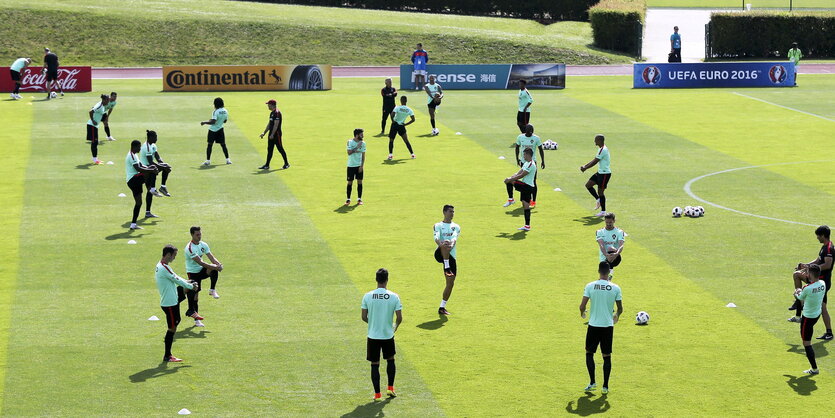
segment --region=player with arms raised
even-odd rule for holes
[[[450,205],[444,205],[443,210],[444,220],[435,224],[433,228],[434,238],[437,247],[434,254],[436,261],[443,264],[443,269],[446,282],[438,312],[441,315],[450,315],[450,312],[445,309],[452,292],[457,274],[457,263],[456,258],[457,240],[460,234],[460,226],[452,221],[454,214],[454,206]]]

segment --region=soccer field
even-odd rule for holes
[[[335,79],[332,92],[160,93],[160,80],[94,80],[94,92],[44,102],[28,93],[22,101],[0,101],[5,161],[0,167],[0,197],[4,203],[0,247],[0,376],[3,415],[126,416],[172,415],[184,407],[199,415],[339,416],[532,416],[605,413],[620,416],[784,416],[827,408],[835,363],[828,353],[831,343],[814,342],[821,375],[809,377],[797,325],[788,323],[792,267],[817,255],[814,226],[829,223],[834,200],[829,151],[835,120],[835,76],[801,75],[798,89],[632,90],[629,77],[569,77],[564,91],[535,91],[532,121],[542,139],[558,141],[559,151],[546,151],[546,168],[539,173],[539,195],[528,234],[515,229],[523,224],[521,207],[501,208],[506,198],[502,179],[514,173],[515,91],[449,91],[437,117],[442,134],[432,138],[422,93],[406,92],[418,121],[408,129],[417,158],[412,161],[398,138],[393,162],[386,162],[388,140],[378,137],[381,79]],[[614,280],[623,290],[624,317],[615,327],[611,394],[585,395],[584,326],[577,310],[585,284],[596,279],[598,219],[578,168],[593,158],[595,133],[605,133],[614,172],[607,194],[609,208],[629,237]],[[184,276],[184,248],[190,225],[202,225],[203,237],[224,265],[216,301],[201,292],[205,329],[182,322],[172,351],[186,362],[160,367],[165,325],[147,318],[162,315],[152,273],[165,243],[182,249],[172,267]],[[389,288],[402,297],[404,322],[397,334],[397,399],[372,404],[360,298],[375,286],[374,272],[382,266],[391,272]],[[145,128],[158,131],[161,156],[175,167],[167,184],[173,197],[153,200],[158,219],[142,221],[143,231],[127,231],[132,202],[124,180],[124,159],[131,139],[144,139]],[[444,204],[453,204],[462,233],[458,246],[459,274],[446,319],[436,314],[444,282],[431,232]],[[117,141],[99,146],[100,158],[114,165],[91,166],[83,126],[98,94],[115,90],[120,96],[110,124]],[[345,142],[355,127],[365,128],[368,147],[362,206],[345,207]],[[198,122],[209,119],[214,96],[223,96],[231,117],[225,130],[233,164],[203,168],[206,130]],[[267,121],[266,99],[277,98],[291,169],[262,172],[266,141],[258,138]],[[704,218],[671,218],[672,207],[704,205]],[[653,316],[649,326],[634,326],[633,317],[641,309]],[[223,162],[219,148],[212,161]]]

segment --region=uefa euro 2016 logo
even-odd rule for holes
[[[777,84],[783,83],[787,77],[787,72],[785,68],[781,65],[773,65],[769,71],[769,77],[772,83]]]
[[[643,70],[642,75],[643,82],[649,85],[653,85],[658,83],[660,79],[660,71],[657,67],[653,66],[648,66]]]

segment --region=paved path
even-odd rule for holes
[[[712,10],[698,9],[647,9],[642,50],[642,55],[650,62],[667,62],[670,46],[670,36],[673,32],[673,27],[678,26],[682,41],[682,62],[699,62],[704,59],[705,43],[705,24],[709,23]]]
[[[162,67],[141,67],[139,68],[93,68],[92,75],[94,79],[162,79]],[[621,65],[579,66],[568,65],[566,70],[567,76],[618,75],[632,75],[632,64],[623,64]],[[399,77],[399,67],[384,67],[333,67],[333,77]],[[801,69],[800,74],[835,74],[835,63],[823,64],[811,64],[801,62]]]

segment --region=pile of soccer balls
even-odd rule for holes
[[[636,323],[639,325],[645,325],[649,323],[650,317],[648,313],[644,311],[641,311],[637,313],[636,318]]]
[[[673,217],[679,218],[683,215],[689,217],[695,218],[699,217],[704,216],[705,212],[704,208],[701,206],[686,206],[682,211],[682,207],[677,207],[673,208],[672,213]]]
[[[546,141],[542,143],[542,145],[543,149],[548,150],[557,150],[558,148],[558,143],[555,142],[551,140],[546,140]]]

